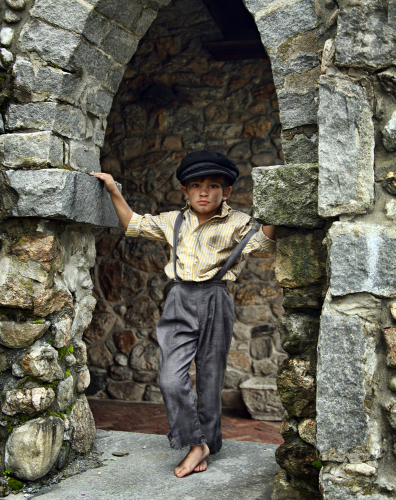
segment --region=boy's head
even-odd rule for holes
[[[203,150],[187,154],[183,159],[176,172],[177,178],[183,186],[186,186],[187,181],[198,177],[209,176],[221,176],[227,182],[229,186],[232,186],[239,174],[239,170],[236,164],[225,155],[223,154],[207,150]]]

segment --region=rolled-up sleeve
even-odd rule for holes
[[[167,226],[167,213],[164,213],[157,216],[153,216],[149,214],[145,214],[144,216],[138,214],[134,212],[128,226],[126,233],[127,236],[136,237],[143,237],[152,240],[163,241],[167,241],[165,234],[165,230]]]
[[[260,230],[253,235],[244,249],[242,253],[247,254],[255,252],[262,253],[274,253],[276,248],[276,242],[266,236],[263,231],[261,226]]]

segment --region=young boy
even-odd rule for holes
[[[187,205],[182,212],[174,211],[154,216],[147,214],[143,216],[133,213],[117,188],[111,175],[102,173],[92,174],[104,182],[113,202],[117,214],[128,235],[134,237],[141,236],[154,240],[167,241],[172,247],[170,262],[165,267],[166,274],[175,283],[167,297],[163,313],[157,325],[157,337],[161,349],[160,372],[160,386],[166,406],[170,429],[168,436],[171,446],[177,450],[190,445],[190,451],[185,458],[174,470],[176,476],[183,477],[194,471],[199,472],[206,470],[208,456],[219,451],[222,445],[221,422],[221,391],[223,386],[228,353],[232,337],[234,317],[234,307],[227,289],[226,280],[235,281],[242,269],[244,255],[254,251],[274,251],[274,226],[264,226],[257,234],[251,230],[253,219],[246,214],[232,210],[226,203],[239,172],[235,163],[222,154],[205,150],[188,154],[183,159],[176,173],[183,193],[187,199]],[[198,402],[195,409],[195,395],[188,372],[194,357],[196,366],[196,383]]]

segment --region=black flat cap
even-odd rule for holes
[[[207,150],[203,150],[187,154],[183,159],[176,172],[177,179],[179,180],[182,185],[188,180],[196,177],[214,175],[222,175],[228,179],[230,185],[233,184],[239,175],[239,170],[236,164],[225,155],[223,154]]]

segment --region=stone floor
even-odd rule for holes
[[[169,448],[168,440],[165,436],[150,434],[97,430],[96,447],[103,452],[104,467],[88,470],[82,474],[71,477],[51,487],[45,488],[32,495],[22,493],[12,496],[13,500],[35,499],[46,500],[214,500],[234,500],[240,498],[244,500],[270,500],[275,476],[280,470],[274,459],[276,445],[242,441],[225,441],[222,450],[216,455],[210,457],[207,471],[180,479],[173,475],[173,467],[183,458],[185,451],[175,451]],[[116,457],[111,453],[119,451],[127,452],[128,456]]]
[[[89,403],[94,416],[96,427],[103,430],[111,430],[166,435],[168,428],[165,406],[161,404],[143,403],[137,403],[89,398]],[[222,418],[223,438],[238,441],[246,441],[277,444],[282,444],[283,440],[279,432],[281,422],[254,421],[246,410],[223,409]]]

